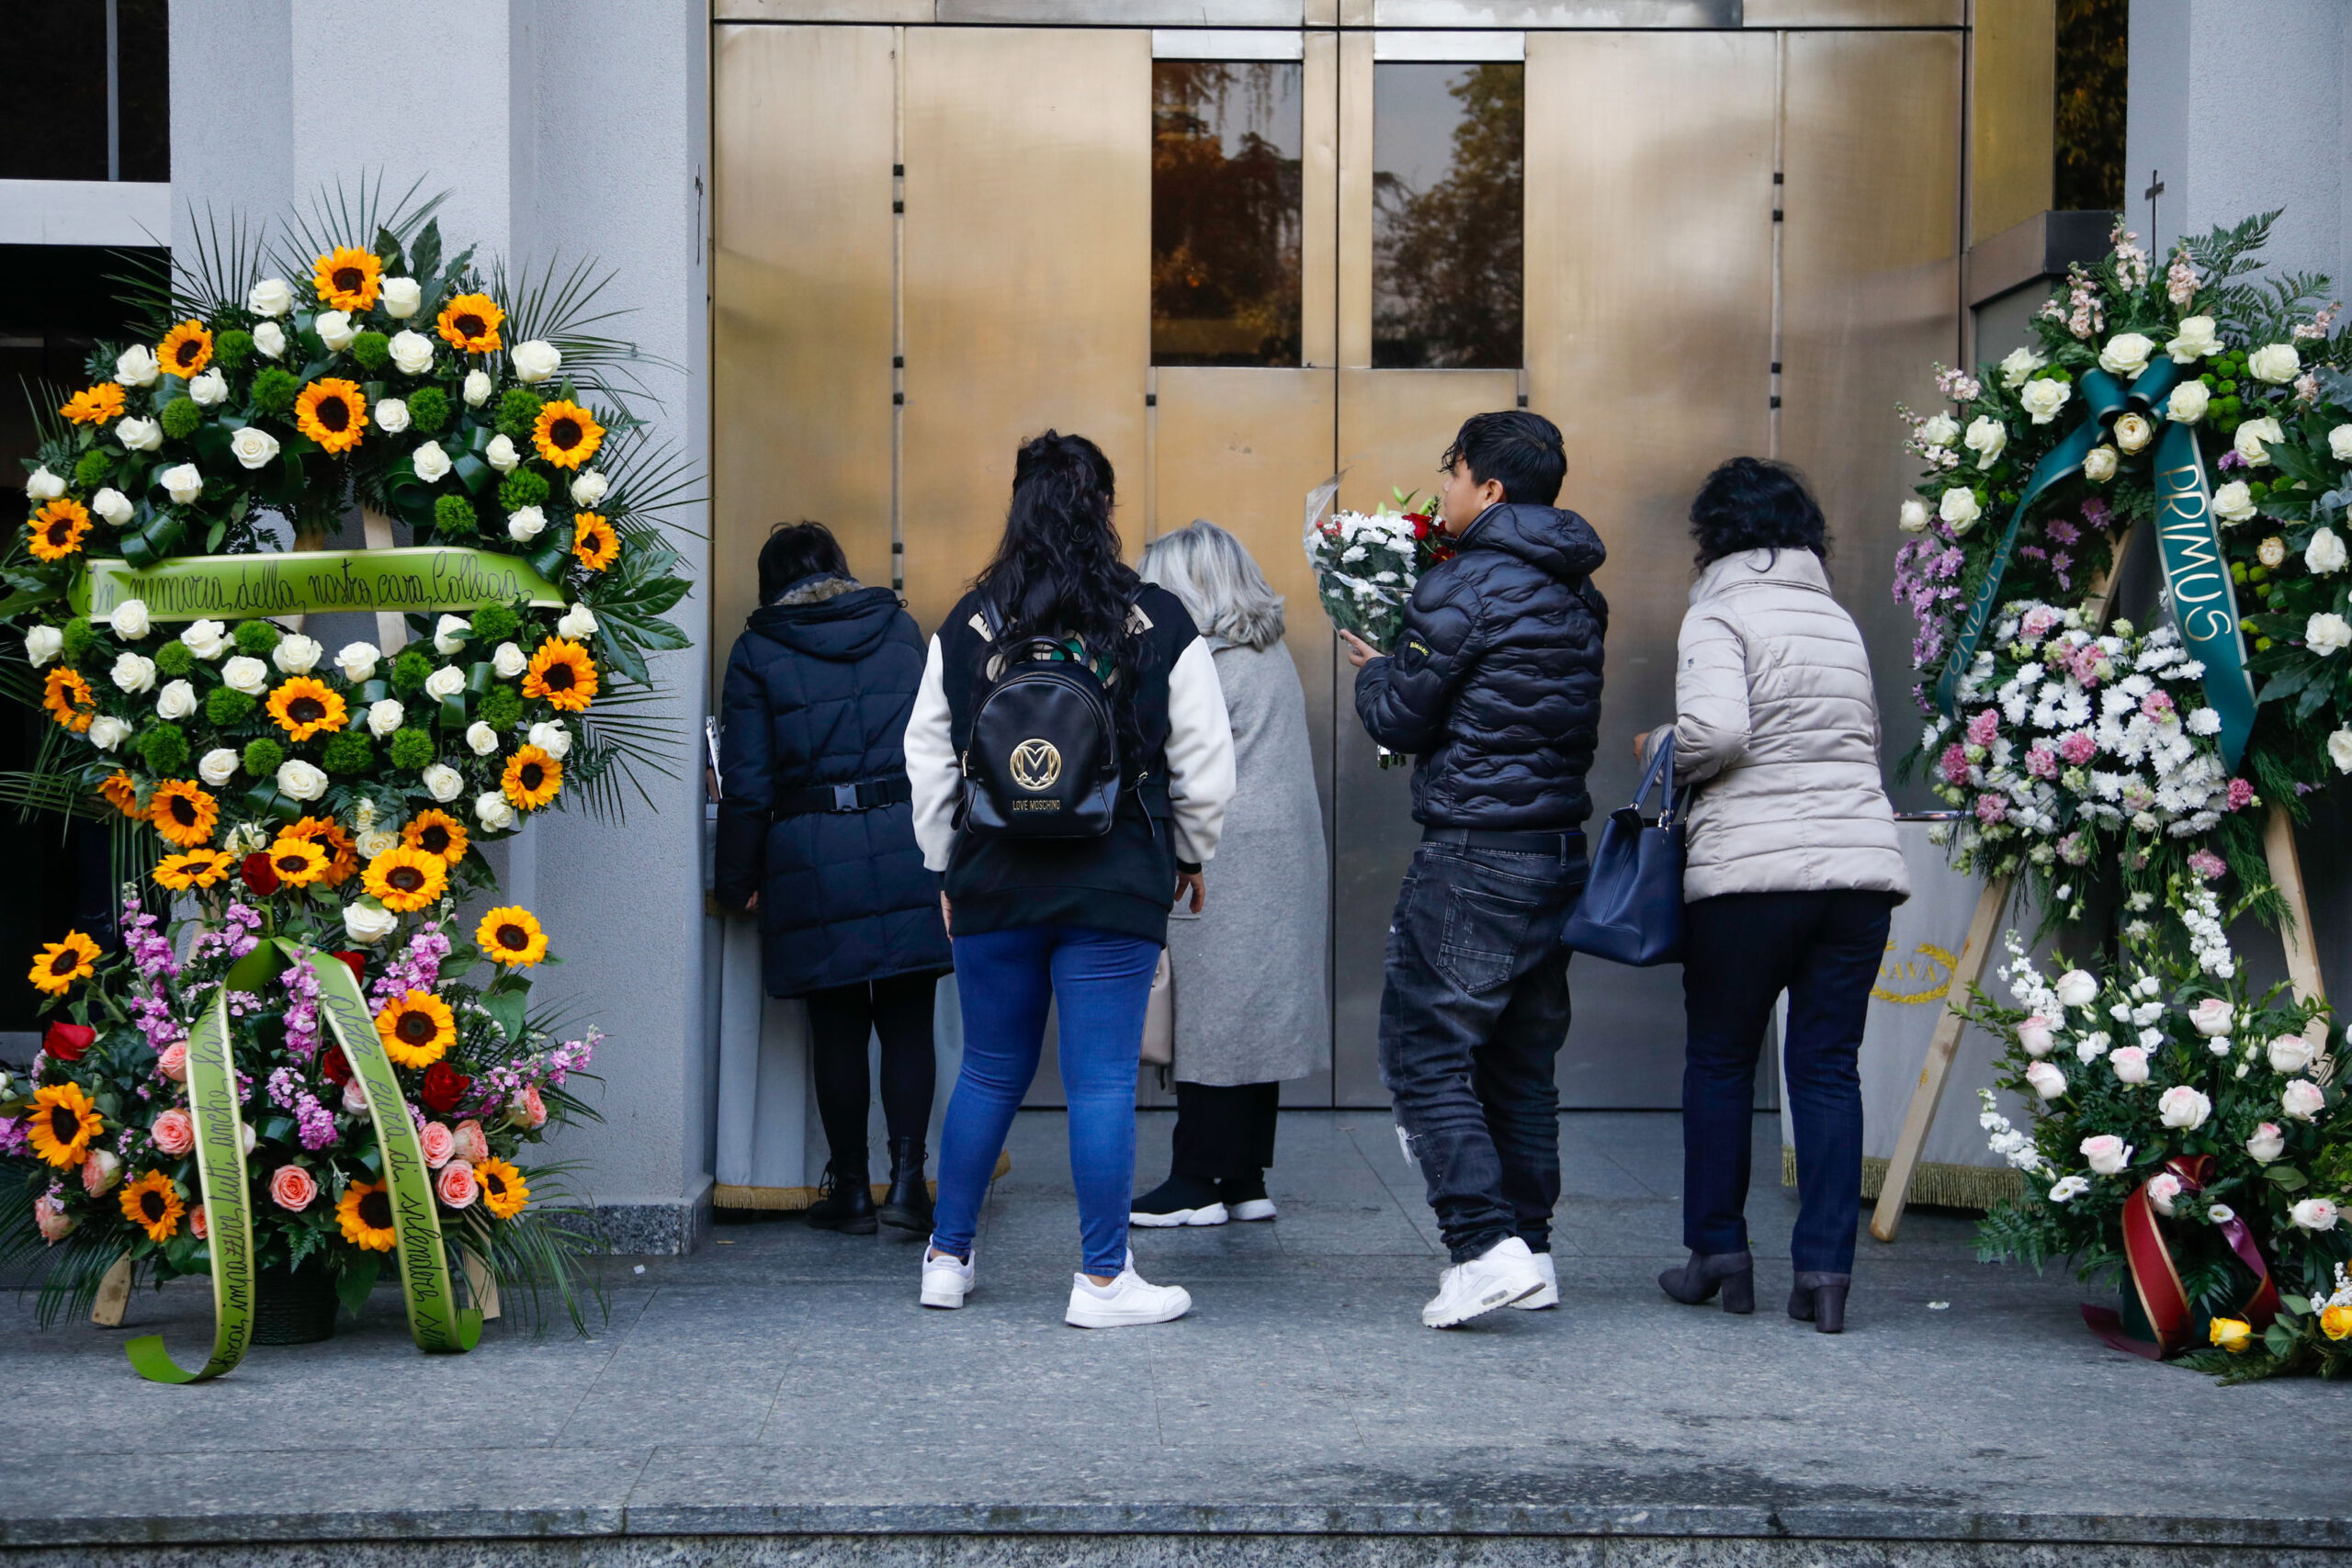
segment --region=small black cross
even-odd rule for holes
[[[2148,243],[2152,253],[2156,246],[2157,199],[2166,189],[2159,170],[2152,169],[2150,186],[2142,194],[2150,202],[2151,211]]]

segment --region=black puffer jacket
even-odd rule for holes
[[[714,897],[735,908],[760,892],[766,990],[779,998],[908,973],[947,970],[952,960],[938,903],[939,879],[924,868],[905,790],[903,737],[924,668],[925,644],[891,591],[821,576],[793,584],[779,602],[754,612],[731,653],[723,690],[722,785]],[[886,782],[901,799],[869,810],[771,813],[795,789],[869,781]]]
[[[1423,574],[1407,611],[1396,655],[1367,663],[1357,675],[1356,710],[1371,737],[1392,750],[1419,756],[1413,777],[1414,818],[1422,824],[1509,830],[1559,830],[1580,826],[1592,812],[1586,784],[1600,722],[1607,606],[1589,577],[1606,558],[1600,537],[1579,514],[1544,506],[1503,503],[1487,511],[1460,537],[1457,556]]]

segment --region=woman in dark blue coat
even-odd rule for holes
[[[922,1234],[933,1224],[924,1143],[933,1096],[933,1010],[936,980],[952,966],[937,888],[914,836],[902,742],[925,664],[925,644],[892,592],[856,582],[835,539],[820,523],[776,527],[758,558],[762,604],[733,647],[724,683],[716,897],[724,904],[758,911],[763,922],[763,979],[771,995],[807,1000],[811,1028],[815,1086],[831,1157],[811,1224],[858,1235],[875,1235],[877,1222]],[[890,1188],[877,1216],[868,1183],[868,1031],[881,1041],[881,1095],[891,1148]]]

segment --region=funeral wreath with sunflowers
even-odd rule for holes
[[[45,1312],[79,1307],[121,1259],[152,1280],[211,1272],[220,1300],[224,1169],[242,1168],[235,1242],[261,1292],[326,1282],[355,1312],[392,1258],[424,1347],[428,1299],[463,1269],[477,1308],[493,1284],[527,1311],[547,1292],[581,1323],[578,1261],[594,1236],[560,1164],[534,1156],[551,1130],[593,1113],[573,1092],[599,1040],[533,1010],[529,984],[560,948],[531,910],[503,900],[485,850],[548,808],[578,804],[608,816],[655,754],[649,653],[688,646],[664,615],[687,590],[660,513],[684,498],[685,473],[627,410],[628,344],[594,333],[604,278],[586,266],[515,280],[444,250],[430,202],[381,205],[369,190],[325,200],[266,244],[235,224],[145,287],[151,336],[94,354],[86,385],[46,402],[28,518],[0,561],[4,688],[51,719],[34,771],[0,779],[10,803],[112,822],[123,888],[116,932],[67,931],[35,954],[29,976],[53,1012],[28,1075],[0,1089],[0,1253],[46,1265]],[[320,637],[322,615],[371,611],[374,637]],[[366,547],[328,547],[355,508],[365,520]]]

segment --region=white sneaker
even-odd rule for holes
[[[960,1262],[952,1256],[927,1246],[922,1265],[920,1302],[923,1307],[951,1310],[960,1308],[974,1284],[975,1262],[969,1258]]]
[[[1242,1201],[1227,1206],[1231,1218],[1238,1222],[1273,1221],[1277,1218],[1276,1206],[1271,1199],[1261,1198]]]
[[[1554,1256],[1548,1252],[1531,1256],[1543,1283],[1536,1292],[1510,1303],[1515,1309],[1534,1311],[1556,1308],[1559,1303],[1556,1269]]]
[[[1545,1281],[1522,1239],[1510,1235],[1477,1258],[1445,1269],[1441,1276],[1439,1294],[1422,1308],[1423,1324],[1433,1328],[1451,1327],[1538,1292]]]
[[[1157,1213],[1136,1210],[1130,1213],[1130,1225],[1146,1228],[1165,1228],[1187,1226],[1217,1226],[1228,1223],[1228,1209],[1221,1202],[1213,1202],[1204,1208],[1181,1209]]]
[[[1189,1312],[1192,1303],[1188,1292],[1181,1287],[1150,1285],[1135,1271],[1131,1252],[1125,1268],[1109,1287],[1096,1287],[1083,1272],[1075,1276],[1064,1322],[1073,1326],[1091,1328],[1148,1325],[1173,1321]]]

